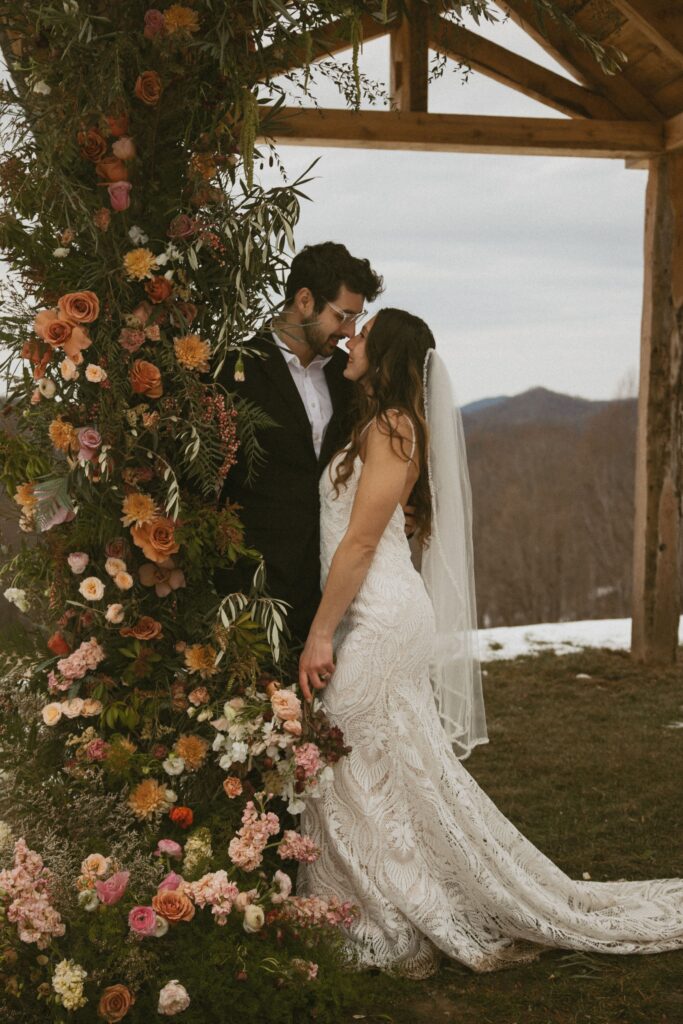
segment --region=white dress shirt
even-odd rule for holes
[[[314,449],[317,457],[319,457],[325,432],[332,416],[333,408],[324,369],[331,357],[315,356],[306,368],[302,365],[297,355],[276,336],[277,345],[284,357],[295,385],[304,405],[311,426]]]

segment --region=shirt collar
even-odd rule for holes
[[[275,332],[273,332],[277,346],[283,354],[286,361],[289,365],[294,365],[304,370],[304,368],[298,357],[280,338]],[[317,354],[310,363],[308,368],[315,365],[323,369],[333,356],[323,357]]]

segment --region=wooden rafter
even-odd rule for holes
[[[432,19],[431,11],[419,0],[407,0],[406,12],[390,33],[390,92],[394,106],[400,111],[426,112],[428,108],[429,48],[429,25]]]
[[[427,151],[598,157],[627,159],[648,156],[661,152],[664,144],[664,126],[648,122],[583,120],[414,113],[285,108],[277,113],[277,121],[269,126],[270,137],[276,138],[279,145],[289,144],[319,147],[331,146],[376,149],[409,149]]]
[[[466,64],[473,69],[542,103],[574,117],[622,120],[624,115],[608,99],[557,74],[463,27],[439,18],[433,22],[430,44],[433,48],[453,59]]]
[[[549,16],[544,17],[541,24],[533,0],[495,0],[498,7],[506,13],[532,38],[540,45],[571,74],[589,87],[608,98],[629,119],[659,121],[662,117],[662,112],[632,85],[622,72],[612,75],[605,74],[587,49],[565,29]]]
[[[351,47],[351,23],[349,18],[337,20],[314,32],[311,46],[303,34],[290,37],[286,59],[277,64],[270,73],[272,77],[304,67],[308,60],[315,62],[336,54]],[[361,17],[361,36],[363,41],[367,42],[385,35],[389,32],[389,26],[378,21],[367,15]],[[275,54],[275,45],[265,49],[268,62],[271,67],[271,54]]]
[[[662,53],[679,66],[683,68],[683,6],[674,0],[611,0],[612,4],[633,23],[639,28],[644,35],[660,49]]]
[[[665,148],[669,151],[674,151],[683,149],[683,112],[669,119],[665,124]]]

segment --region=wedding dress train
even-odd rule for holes
[[[368,574],[335,635],[336,669],[322,695],[327,715],[341,728],[352,751],[334,767],[334,779],[318,799],[308,799],[301,829],[322,847],[318,861],[299,867],[298,894],[348,898],[360,909],[350,932],[349,948],[361,966],[374,966],[419,979],[434,972],[442,953],[481,972],[536,958],[542,946],[607,953],[654,953],[683,947],[683,879],[602,883],[571,880],[516,829],[484,793],[452,751],[439,721],[427,671],[434,628],[432,607],[419,574],[413,569],[400,506],[382,536]],[[336,496],[328,468],[321,479],[321,534],[323,579],[348,523],[362,464],[357,458],[352,475]]]

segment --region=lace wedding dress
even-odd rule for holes
[[[478,971],[488,971],[535,958],[544,946],[608,953],[653,953],[683,947],[683,880],[602,883],[571,880],[533,845],[497,809],[453,753],[439,721],[428,675],[434,615],[421,578],[412,565],[402,510],[398,506],[382,536],[369,571],[335,636],[336,669],[323,695],[326,713],[343,731],[352,751],[334,767],[334,779],[318,799],[308,799],[301,830],[316,841],[323,851],[315,863],[299,867],[299,895],[338,896],[356,904],[360,913],[350,930],[349,949],[360,966],[373,966],[419,979],[435,972],[441,952]],[[323,581],[347,527],[362,465],[357,458],[353,473],[337,497],[331,483],[334,461],[321,479],[321,533]]]

